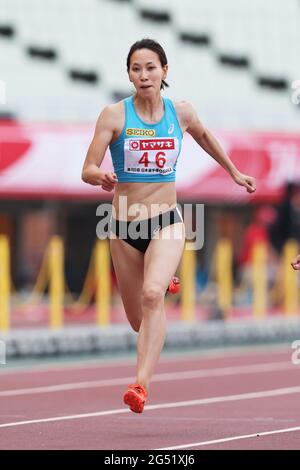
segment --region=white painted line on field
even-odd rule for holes
[[[173,381],[188,380],[202,378],[217,377],[235,375],[280,371],[285,370],[295,370],[295,366],[291,363],[282,361],[283,362],[268,363],[247,365],[226,367],[211,369],[205,369],[166,373],[156,374],[152,377],[152,382]],[[0,390],[0,397],[7,397],[58,392],[77,390],[124,385],[135,382],[135,377],[130,376],[121,378],[86,381],[70,383],[65,383],[57,385],[51,385],[36,387],[5,390]]]
[[[300,426],[296,427],[281,429],[271,431],[259,432],[254,434],[242,435],[235,436],[213,440],[207,441],[202,441],[195,443],[191,443],[187,444],[161,448],[154,450],[174,450],[185,449],[193,447],[197,447],[223,443],[233,441],[244,439],[254,438],[276,434],[291,432],[300,431]]]
[[[194,406],[206,405],[216,403],[220,403],[236,401],[280,396],[284,395],[300,393],[300,386],[292,387],[255,392],[240,394],[198,399],[196,400],[185,401],[146,406],[145,411],[149,412],[155,410],[176,408]],[[26,425],[42,423],[63,421],[77,419],[84,419],[88,418],[122,414],[129,412],[129,409],[125,409],[117,409],[97,412],[63,416],[58,416],[54,417],[37,419],[7,423],[0,424],[0,428],[5,428]]]

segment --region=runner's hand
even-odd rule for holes
[[[109,192],[113,190],[118,181],[116,174],[111,172],[107,172],[102,174],[102,180],[101,185],[102,189]]]
[[[255,178],[242,174],[243,173],[239,173],[235,175],[234,174],[233,178],[236,183],[246,188],[248,193],[252,193],[256,191],[256,185]]]

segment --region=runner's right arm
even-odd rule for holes
[[[117,177],[115,173],[111,172],[105,172],[101,171],[100,167],[105,155],[107,149],[113,137],[115,130],[115,124],[114,113],[111,106],[106,106],[100,115],[97,121],[94,135],[86,156],[82,172],[82,180],[86,183],[93,185],[100,185],[105,191],[111,191],[117,183]]]

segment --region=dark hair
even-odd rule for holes
[[[131,47],[129,53],[127,57],[127,70],[129,73],[130,63],[131,57],[134,52],[141,49],[147,49],[151,50],[157,54],[159,58],[162,67],[164,67],[168,63],[166,55],[164,50],[160,44],[154,40],[147,38],[145,38],[141,40],[134,43]],[[169,87],[169,85],[163,80],[162,79],[161,89],[164,89],[164,87]]]

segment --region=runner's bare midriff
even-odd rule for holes
[[[166,212],[176,206],[177,202],[175,186],[175,182],[161,183],[154,182],[152,183],[138,182],[132,183],[118,183],[115,189],[115,192],[113,200],[113,205],[115,212],[115,217],[119,220],[127,220],[129,221],[134,219],[141,220],[156,216],[161,212]],[[131,206],[132,214],[128,213]]]

